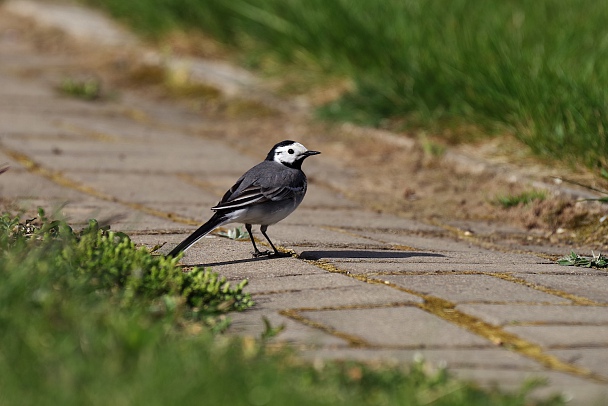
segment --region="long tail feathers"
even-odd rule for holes
[[[212,231],[216,228],[230,221],[230,218],[224,214],[216,213],[206,223],[201,226],[173,249],[167,256],[175,257],[181,252],[186,250],[200,239]]]

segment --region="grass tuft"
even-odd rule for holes
[[[91,78],[83,80],[79,80],[71,78],[64,78],[59,87],[59,91],[64,94],[70,96],[80,99],[90,101],[98,100],[102,98],[102,88],[100,79]]]

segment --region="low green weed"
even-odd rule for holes
[[[70,78],[65,78],[59,87],[60,92],[67,95],[77,98],[89,101],[97,100],[102,97],[102,92],[101,81],[97,79],[78,80]]]

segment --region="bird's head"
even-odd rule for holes
[[[320,154],[320,152],[308,150],[302,144],[290,140],[286,140],[276,144],[269,152],[266,158],[267,161],[274,161],[293,168],[301,169],[302,161],[309,156]]]

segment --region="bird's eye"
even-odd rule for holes
[[[294,150],[293,149],[289,149],[288,152],[290,154],[294,154]]]

